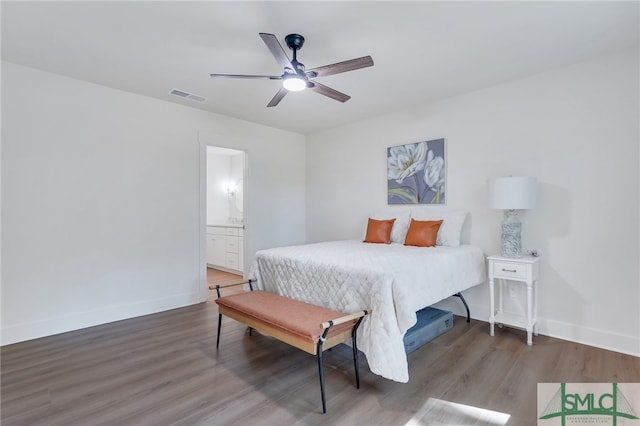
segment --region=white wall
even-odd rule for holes
[[[501,211],[487,210],[485,185],[488,178],[512,174],[534,176],[539,180],[538,206],[522,215],[524,248],[541,250],[540,303],[540,333],[634,354],[640,356],[639,197],[639,69],[637,51],[580,64],[403,111],[316,134],[307,138],[307,235],[309,241],[362,237],[367,214],[386,208],[386,147],[441,137],[447,138],[447,197],[449,210],[465,209],[471,212],[471,242],[482,247],[486,254],[499,253]],[[473,317],[486,321],[489,315],[488,284],[483,284],[467,293]],[[445,302],[448,308],[463,313],[459,301]]]
[[[299,135],[3,62],[2,78],[2,344],[6,344],[187,305],[203,301],[204,214],[201,179],[204,150],[202,144],[224,141],[225,145],[248,153],[249,185],[248,203],[256,214],[246,217],[249,237],[246,243],[247,257],[260,248],[305,242],[305,139]]]

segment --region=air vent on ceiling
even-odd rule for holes
[[[183,90],[173,88],[169,93],[169,94],[194,101],[199,102],[204,102],[208,99],[207,98],[202,96],[190,93]]]

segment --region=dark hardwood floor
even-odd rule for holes
[[[456,317],[453,329],[409,355],[410,381],[406,384],[396,383],[372,374],[361,356],[361,389],[355,389],[350,347],[340,346],[325,354],[328,414],[322,415],[315,357],[257,333],[250,337],[243,326],[225,317],[220,350],[215,349],[217,314],[216,303],[210,301],[202,304],[2,347],[1,352],[1,422],[3,426],[22,425],[242,425],[253,424],[276,425],[300,424],[375,425],[536,425],[536,390],[538,382],[640,382],[640,358],[542,336],[534,337],[534,346],[526,346],[524,331],[497,328],[495,337],[489,337],[487,323],[476,321],[467,324],[462,317]]]

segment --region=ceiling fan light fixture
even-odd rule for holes
[[[283,86],[286,90],[291,91],[303,91],[306,87],[306,81],[298,75],[293,75],[289,76],[285,76],[283,80]]]
[[[262,79],[275,80],[282,80],[282,86],[267,105],[267,107],[276,107],[289,91],[303,91],[306,87],[319,94],[344,103],[349,100],[350,96],[311,80],[317,77],[323,77],[369,67],[374,65],[372,58],[368,56],[353,59],[319,67],[309,70],[305,70],[304,64],[297,60],[297,53],[304,44],[304,37],[298,34],[290,34],[285,37],[286,44],[293,52],[293,59],[289,59],[277,37],[273,34],[260,32],[259,35],[283,71],[283,74],[274,76],[266,75],[210,74],[211,77],[222,78]]]

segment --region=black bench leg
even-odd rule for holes
[[[219,313],[218,318],[217,337],[216,348],[220,347],[219,346],[220,337],[221,327],[222,314],[220,314]]]
[[[358,389],[360,388],[359,375],[358,355],[356,341],[355,333],[354,332],[353,339],[353,347],[352,345],[353,353],[354,363],[356,382],[356,388]]]
[[[322,401],[323,414],[326,413],[325,385],[325,381],[323,365],[322,341],[319,341],[317,347],[317,358],[318,362],[319,374],[321,393]]]

